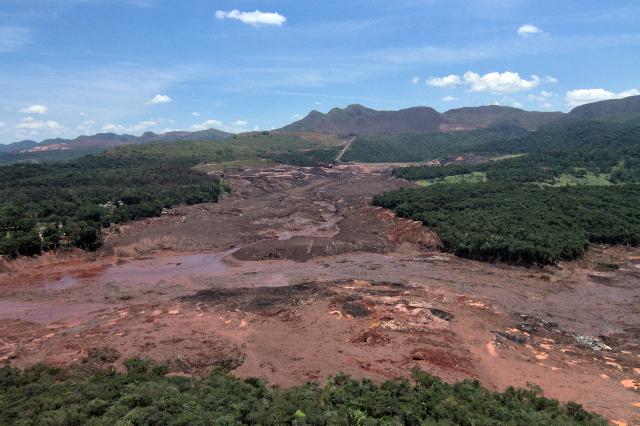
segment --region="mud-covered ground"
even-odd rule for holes
[[[537,383],[549,397],[577,401],[615,421],[640,424],[640,249],[623,247],[594,247],[584,260],[541,269],[489,264],[461,259],[440,251],[437,236],[417,223],[395,218],[389,212],[367,206],[372,195],[408,184],[392,178],[387,169],[349,166],[332,169],[278,168],[225,172],[234,192],[220,203],[177,208],[158,218],[125,225],[111,231],[101,252],[90,255],[74,252],[0,263],[0,361],[22,367],[41,361],[85,370],[120,365],[126,357],[141,356],[168,363],[173,374],[204,374],[218,364],[230,367],[239,376],[262,376],[272,384],[288,385],[325,378],[341,371],[378,380],[407,376],[414,365],[448,380],[476,379],[493,389]]]

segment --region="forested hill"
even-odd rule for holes
[[[569,115],[575,118],[594,119],[626,119],[636,117],[640,115],[640,96],[632,96],[621,99],[617,99],[595,102],[576,107],[571,111]]]

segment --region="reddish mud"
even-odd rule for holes
[[[388,170],[363,166],[329,170],[286,168],[225,172],[235,192],[220,203],[177,208],[160,218],[132,223],[112,230],[102,251],[92,256],[75,252],[0,263],[0,361],[22,367],[39,362],[90,369],[121,365],[126,357],[143,356],[166,362],[174,373],[203,375],[216,365],[228,366],[240,377],[260,376],[284,386],[325,378],[340,371],[377,380],[407,376],[414,365],[450,381],[473,378],[494,389],[536,383],[551,397],[577,401],[611,419],[629,424],[640,423],[640,249],[621,247],[594,247],[585,259],[540,269],[495,265],[461,259],[439,251],[440,241],[427,228],[367,205],[371,195],[407,184],[392,178]]]

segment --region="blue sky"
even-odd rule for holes
[[[640,93],[640,4],[635,0],[624,1],[424,0],[272,0],[268,1],[142,0],[1,0],[0,5],[0,143],[60,136],[68,137],[105,131],[140,135],[143,131],[191,130],[212,127],[233,131],[278,128],[311,111],[359,103],[378,109],[394,109],[425,104],[439,110],[496,103],[536,110],[568,110],[579,103]]]

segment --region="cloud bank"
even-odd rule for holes
[[[502,73],[497,72],[493,72],[482,75],[468,70],[463,76],[452,74],[442,77],[432,77],[427,80],[426,84],[431,86],[447,88],[462,85],[467,85],[470,92],[490,92],[494,94],[500,94],[511,93],[530,90],[542,83],[556,83],[557,79],[549,76],[542,78],[532,75],[530,80],[524,79],[516,72],[507,71]]]
[[[53,130],[59,130],[63,129],[63,126],[57,122],[52,120],[44,121],[40,121],[35,119],[31,117],[27,117],[23,119],[16,126],[17,129],[36,130],[44,129]]]
[[[601,88],[595,88],[593,89],[578,89],[566,92],[566,98],[567,103],[570,107],[574,107],[593,102],[612,99],[618,99],[636,95],[640,95],[640,90],[633,88],[619,93],[615,93]]]

